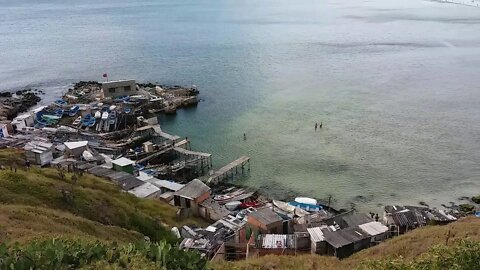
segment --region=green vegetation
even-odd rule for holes
[[[25,169],[22,151],[8,150],[0,150],[0,162],[7,168],[0,171],[0,269],[180,269],[205,269],[206,261],[198,253],[179,250],[176,246],[178,240],[170,232],[169,227],[190,224],[205,225],[201,220],[193,219],[178,221],[176,217],[176,208],[157,200],[141,199],[123,191],[115,184],[91,175],[86,174],[73,181],[72,174],[59,173],[56,169],[49,168],[41,169],[37,168]]]
[[[16,210],[16,217],[20,214],[18,207],[32,206],[43,215],[47,214],[60,216],[66,213],[108,226],[116,226],[128,230],[136,231],[148,237],[153,241],[165,240],[170,243],[177,241],[166,227],[177,226],[187,223],[202,224],[202,221],[192,219],[179,222],[176,218],[176,208],[156,200],[140,199],[119,189],[115,184],[91,175],[86,174],[79,177],[75,184],[71,179],[72,175],[67,173],[63,178],[56,169],[48,168],[43,169],[33,168],[29,170],[18,169],[16,173],[9,169],[0,171],[0,203],[2,207],[0,211],[0,217],[8,214],[4,211]],[[0,155],[0,160],[3,159],[7,162],[22,160],[19,152],[1,150]],[[33,226],[34,220],[29,221],[27,217],[24,223]],[[30,208],[29,213],[37,215]],[[54,213],[50,211],[60,211],[60,213]]]
[[[432,247],[430,250],[414,260],[408,261],[400,259],[392,260],[386,260],[370,261],[363,264],[358,269],[372,270],[376,269],[381,270],[447,270],[467,270],[480,269],[480,242],[476,241],[467,241],[463,240],[453,246],[439,245]]]
[[[142,241],[135,244],[119,245],[115,243],[108,244],[97,241],[70,240],[53,238],[48,240],[38,241],[33,241],[23,246],[14,245],[8,246],[4,244],[0,245],[0,269],[80,269],[165,269],[194,270],[206,269],[206,261],[197,253],[179,250],[164,242],[158,244]]]

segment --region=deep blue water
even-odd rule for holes
[[[174,117],[162,117],[162,126],[167,132],[190,137],[194,149],[213,153],[215,166],[219,167],[242,155],[252,156],[252,174],[242,182],[278,196],[297,194],[324,198],[331,193],[340,208],[355,202],[359,208],[373,210],[383,203],[417,203],[422,200],[433,205],[455,201],[459,196],[480,195],[480,8],[416,0],[325,1],[249,0],[191,0],[183,1],[161,0],[137,1],[48,0],[0,1],[0,89],[12,89],[30,86],[48,89],[48,100],[60,94],[70,83],[80,80],[100,80],[105,71],[111,79],[131,78],[167,84],[198,85],[203,100],[197,108],[181,111]],[[324,122],[321,131],[314,132],[314,122]]]

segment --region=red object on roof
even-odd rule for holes
[[[245,202],[240,205],[241,208],[245,208],[254,207],[254,208],[259,206],[259,203],[257,202]]]

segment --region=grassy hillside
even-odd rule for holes
[[[54,236],[58,237],[65,236],[89,239],[97,239],[107,241],[128,242],[132,242],[143,239],[143,235],[135,231],[123,229],[119,227],[106,225],[73,215],[67,212],[53,210],[41,207],[37,207],[18,205],[0,205],[0,243],[8,240],[18,242],[22,244],[35,239],[40,239]]]
[[[297,270],[326,269],[350,270],[355,269],[446,269],[480,269],[480,258],[478,268],[455,268],[451,265],[445,268],[420,268],[419,264],[435,265],[433,260],[437,257],[439,251],[451,255],[450,264],[456,258],[459,253],[474,255],[480,247],[480,218],[470,217],[445,226],[428,226],[389,240],[374,247],[359,252],[348,258],[341,260],[331,257],[306,255],[294,257],[290,256],[269,256],[236,262],[226,262],[213,264],[212,268],[220,270],[225,269],[241,270],[260,269],[293,269]],[[458,242],[467,239],[473,241],[474,244]]]
[[[205,261],[196,252],[184,252],[174,247],[178,240],[170,232],[170,227],[185,224],[205,225],[204,221],[193,219],[180,221],[176,220],[176,208],[154,199],[140,199],[123,191],[116,185],[106,180],[86,174],[73,181],[71,174],[62,175],[54,168],[24,168],[23,151],[9,150],[0,150],[0,164],[8,168],[0,171],[0,269],[129,269],[205,269]],[[147,235],[151,242],[143,240]]]
[[[0,159],[3,164],[18,166],[17,173],[8,169],[0,171],[0,236],[22,240],[41,234],[58,233],[62,232],[76,234],[86,233],[96,237],[119,240],[123,239],[127,241],[138,237],[140,233],[147,236],[153,241],[164,240],[171,242],[176,241],[169,232],[169,227],[189,223],[202,223],[202,221],[193,219],[180,222],[176,220],[176,208],[156,200],[140,199],[119,189],[115,184],[91,175],[86,174],[78,179],[75,184],[71,179],[71,173],[62,178],[56,169],[47,168],[43,169],[33,168],[26,170],[19,167],[23,163],[22,152],[7,150],[0,150]],[[95,229],[97,225],[111,231],[107,233],[100,229]],[[125,232],[120,229],[134,231]]]

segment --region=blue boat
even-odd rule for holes
[[[67,102],[66,101],[62,99],[57,99],[59,100],[55,100],[53,103],[56,105],[61,107],[67,105]]]
[[[82,125],[86,127],[93,127],[95,125],[96,121],[96,120],[91,114],[87,114],[82,120]]]
[[[70,117],[74,117],[77,114],[79,110],[79,106],[76,105],[76,106],[71,107],[69,111],[68,110],[68,114]]]
[[[58,117],[62,117],[64,113],[64,109],[59,108],[54,111],[54,115]]]
[[[124,111],[127,115],[128,114],[131,112],[131,108],[128,107],[124,109]]]
[[[317,205],[302,203],[294,201],[290,201],[292,202],[288,202],[288,204],[293,206],[298,207],[304,210],[311,212],[317,212],[321,210],[322,208],[321,206]]]

